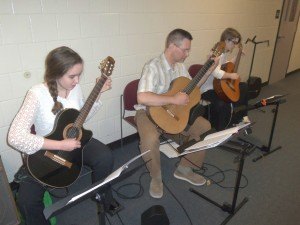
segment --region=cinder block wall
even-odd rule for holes
[[[261,76],[263,81],[267,81],[274,47],[274,43],[279,22],[275,17],[275,11],[281,8],[282,0],[187,0],[183,1],[179,0],[84,0],[0,0],[0,147],[0,151],[10,182],[14,174],[21,164],[20,154],[7,145],[7,132],[11,122],[20,106],[27,91],[31,86],[43,81],[44,60],[47,53],[54,48],[63,45],[69,46],[75,50],[84,58],[85,64],[84,74],[81,81],[86,97],[94,85],[95,79],[100,73],[98,67],[100,61],[109,55],[115,58],[116,64],[112,77],[113,81],[113,89],[102,96],[103,108],[85,127],[94,131],[94,137],[106,143],[120,139],[120,106],[119,99],[126,84],[130,81],[139,77],[143,65],[147,60],[163,51],[165,38],[169,31],[179,27],[190,31],[194,37],[191,54],[186,63],[187,67],[193,63],[204,63],[209,51],[218,40],[223,29],[230,26],[239,30],[245,40],[256,35],[258,40],[270,40],[270,46],[262,45],[257,48],[255,60],[252,74]],[[247,55],[241,60],[239,70],[244,80],[248,77],[252,55],[253,45],[248,44],[243,47]],[[125,136],[137,132],[125,123]]]

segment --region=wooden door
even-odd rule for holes
[[[282,11],[279,28],[275,45],[275,49],[269,76],[269,83],[273,83],[282,79],[285,78],[288,69],[289,61],[297,28],[299,17],[299,13],[300,5],[299,0],[285,0],[283,4]]]

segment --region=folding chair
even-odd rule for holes
[[[204,107],[205,111],[204,115],[205,114],[208,120],[210,120],[210,106],[209,108],[210,103],[209,101],[201,99],[200,102],[200,104],[195,106],[191,111],[189,123],[191,125],[195,120],[198,116],[202,116]],[[191,77],[194,78],[203,66],[202,64],[193,64],[189,67],[188,71]]]
[[[136,124],[134,120],[135,114],[135,112],[134,105],[137,104],[137,92],[139,80],[139,78],[128,83],[125,88],[122,95],[120,97],[120,115],[121,135],[121,146],[123,149],[123,121],[121,120],[125,120],[128,123],[135,128],[136,128]]]

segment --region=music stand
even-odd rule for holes
[[[107,184],[111,184],[113,182],[119,181],[120,178],[124,179],[130,176],[150,161],[148,161],[143,163],[137,166],[133,169],[124,174],[122,174],[124,170],[128,168],[131,163],[145,154],[146,154],[151,150],[149,150],[133,158],[109,175],[104,181],[100,181],[93,184],[81,191],[79,191],[58,201],[44,209],[43,213],[47,221],[51,217],[56,215],[67,209],[68,209],[77,204],[91,197],[95,196],[96,200],[101,201],[99,193]],[[101,211],[99,215],[99,225],[105,225],[105,212]]]
[[[237,206],[237,199],[240,186],[240,182],[241,180],[244,163],[246,154],[246,150],[248,147],[246,146],[240,153],[238,169],[238,173],[236,177],[236,180],[234,190],[233,198],[231,204],[224,202],[222,205],[204,195],[192,188],[188,190],[206,200],[229,214],[226,218],[222,223],[222,225],[225,225],[242,207],[248,202],[248,198],[246,196]],[[240,130],[244,130],[248,127],[244,127],[244,128]]]

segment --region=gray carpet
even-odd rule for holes
[[[299,224],[300,218],[300,181],[298,176],[300,172],[300,143],[299,132],[300,122],[299,118],[300,112],[299,102],[300,94],[299,86],[300,82],[300,73],[298,72],[277,83],[263,87],[258,99],[276,94],[286,94],[287,102],[279,105],[279,110],[271,148],[282,146],[281,149],[255,162],[251,161],[263,153],[257,149],[246,157],[237,204],[245,198],[250,199],[227,224],[235,225],[290,225]],[[112,185],[115,190],[125,184],[129,184],[118,191],[129,197],[138,193],[139,189],[138,183],[141,182],[144,192],[138,199],[124,199],[115,194],[117,200],[125,207],[119,214],[112,217],[107,215],[106,224],[141,225],[141,215],[145,210],[154,205],[162,205],[165,209],[171,225],[220,225],[229,214],[200,197],[189,191],[192,186],[173,177],[174,169],[178,159],[169,159],[162,154],[162,165],[164,185],[164,195],[162,199],[154,199],[149,196],[148,189],[150,179],[144,167],[131,176]],[[211,180],[221,183],[202,186],[193,188],[221,205],[225,202],[231,203],[233,196],[233,187],[235,183],[238,163],[233,162],[238,155],[218,148],[207,151],[203,173]],[[90,200],[86,200],[56,216],[59,225],[98,225],[95,203]],[[260,109],[249,111],[249,117],[254,124],[252,129],[253,133],[247,137],[258,145],[268,145],[272,123],[274,106],[269,106]],[[123,164],[129,159],[139,153],[138,146],[138,139],[122,148],[114,150],[116,168]],[[75,192],[89,185],[89,174],[70,187],[71,192]],[[129,167],[128,171],[141,164],[143,160],[138,160]],[[218,173],[220,169],[225,173]]]

